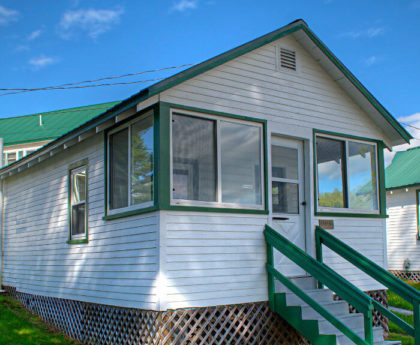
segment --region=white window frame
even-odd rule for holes
[[[154,205],[154,201],[156,196],[155,185],[155,162],[154,157],[155,157],[154,132],[155,120],[154,122],[153,109],[141,115],[141,116],[113,129],[107,133],[107,168],[107,198],[106,202],[107,208],[107,215],[112,215],[130,211],[137,210],[149,207]],[[141,121],[145,119],[150,116],[152,119],[153,127],[153,200],[140,204],[135,205],[131,205],[131,146],[131,129],[133,124],[137,122]],[[111,191],[110,184],[110,139],[109,141],[110,136],[124,129],[128,127],[128,181],[129,179],[128,188],[128,200],[129,206],[115,209],[110,209],[110,195]]]
[[[316,171],[316,196],[317,212],[339,213],[360,214],[369,214],[380,215],[380,192],[378,170],[379,172],[378,151],[378,147],[376,142],[356,139],[327,134],[315,134],[315,152],[316,150],[316,142],[317,138],[321,138],[332,139],[341,141],[345,143],[345,156],[346,172],[344,177],[347,188],[347,205],[350,205],[349,198],[349,193],[348,188],[349,184],[348,167],[349,167],[348,162],[349,155],[348,154],[349,150],[348,147],[350,142],[365,144],[374,146],[376,163],[376,169],[375,173],[376,179],[377,210],[368,210],[349,208],[341,208],[323,207],[319,205],[319,189],[318,174],[318,170],[317,155],[316,157],[316,161],[314,162]]]
[[[187,206],[200,207],[223,208],[255,210],[265,210],[265,180],[266,178],[264,173],[265,169],[264,148],[264,128],[262,123],[226,117],[215,116],[192,111],[187,111],[182,109],[170,108],[170,136],[169,140],[170,144],[170,202],[171,206]],[[175,114],[216,121],[216,163],[217,167],[216,196],[217,201],[212,202],[192,200],[176,199],[173,198],[173,160],[172,129],[173,131],[172,121],[174,113]],[[220,129],[220,122],[223,121],[238,124],[242,124],[259,128],[261,141],[260,140],[261,173],[260,171],[261,181],[261,189],[262,205],[255,205],[232,203],[225,203],[221,202],[222,198],[222,181],[221,152]]]
[[[4,167],[12,163],[9,163],[7,158],[7,154],[11,153],[15,153],[16,160],[14,161],[17,161],[28,155],[28,151],[34,151],[38,150],[41,146],[38,146],[34,147],[14,149],[10,149],[4,148],[3,151],[3,161]],[[18,158],[18,153],[21,152],[23,153],[22,157]]]
[[[87,210],[88,185],[87,175],[89,173],[87,172],[88,168],[87,165],[83,165],[76,168],[70,170],[70,227],[70,240],[86,239],[87,230],[87,221],[88,223],[87,215],[88,217]],[[85,200],[73,204],[74,181],[73,176],[82,171],[86,172],[85,173]],[[72,234],[73,226],[73,206],[82,205],[80,204],[85,204],[84,213],[85,211],[84,220],[84,234]]]

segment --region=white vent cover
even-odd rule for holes
[[[291,69],[296,71],[296,52],[294,51],[283,48],[280,48],[280,66],[283,68]]]

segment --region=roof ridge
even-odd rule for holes
[[[75,109],[86,108],[94,106],[99,106],[117,102],[122,102],[118,100],[116,101],[105,102],[94,104],[74,107],[61,109],[44,112],[40,112],[33,114],[20,115],[2,118],[0,118],[0,121],[5,120],[15,119],[19,118],[35,116],[44,115],[50,115],[53,113],[57,113],[75,111]]]

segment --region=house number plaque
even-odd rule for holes
[[[330,230],[334,229],[334,221],[331,219],[319,219],[319,226],[326,230]]]

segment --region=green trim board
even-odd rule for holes
[[[385,145],[381,140],[351,135],[335,132],[317,129],[313,129],[313,175],[314,197],[314,216],[333,217],[368,218],[388,218],[386,211],[386,195],[385,184],[384,161],[383,150]],[[336,212],[330,211],[326,212],[318,211],[318,190],[317,167],[316,140],[316,136],[319,135],[328,135],[345,139],[350,139],[371,142],[376,144],[377,166],[377,170],[378,174],[377,178],[378,186],[378,201],[379,213],[363,213],[355,211],[341,212],[339,207]]]
[[[89,209],[88,204],[89,206],[89,200],[88,196],[89,192],[89,178],[88,167],[89,167],[87,158],[86,158],[73,163],[68,166],[68,237],[67,244],[80,244],[89,242],[88,218]],[[71,226],[71,211],[72,213],[71,204],[71,190],[72,192],[71,183],[72,185],[71,176],[71,171],[80,168],[85,166],[86,170],[85,197],[85,234],[84,238],[72,239]]]
[[[416,210],[417,228],[417,240],[420,240],[420,189],[417,189],[416,192]]]

